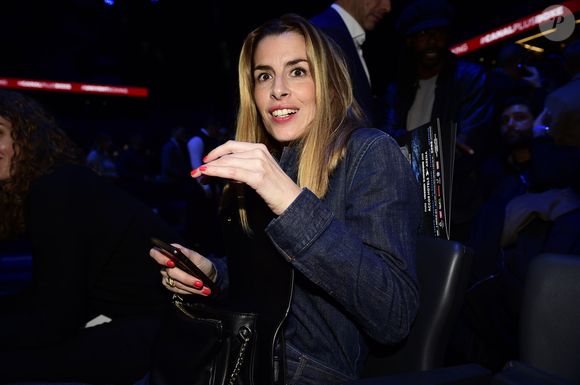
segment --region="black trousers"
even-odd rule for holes
[[[133,317],[115,320],[109,323],[85,329],[76,337],[53,346],[21,351],[3,351],[0,345],[0,384],[29,382],[52,383],[74,382],[79,383],[117,385],[131,384],[143,377],[149,369],[151,361],[151,354],[155,344],[161,320],[157,317]]]

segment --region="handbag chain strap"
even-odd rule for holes
[[[252,330],[246,326],[242,326],[238,332],[238,337],[241,339],[242,343],[229,379],[228,385],[234,385],[238,377],[240,372],[243,365],[245,355],[244,354],[247,347],[252,337]],[[178,295],[174,293],[173,298],[174,303],[184,314],[188,314],[183,305],[183,299]]]
[[[244,326],[239,329],[238,336],[242,341],[242,344],[239,351],[234,367],[229,380],[228,385],[234,385],[235,381],[236,381],[242,367],[244,359],[244,353],[247,347],[252,335],[252,331],[246,326]]]

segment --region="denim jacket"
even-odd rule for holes
[[[396,343],[407,335],[418,308],[419,292],[415,268],[415,248],[417,232],[420,221],[420,200],[418,184],[411,171],[409,164],[392,138],[379,129],[357,129],[350,137],[345,155],[332,174],[328,191],[322,200],[305,188],[285,212],[271,221],[266,228],[266,233],[279,252],[295,268],[295,286],[290,310],[285,328],[285,337],[289,384],[337,384],[357,377],[368,352],[365,341],[369,337],[382,343]],[[288,147],[283,152],[279,164],[289,176],[296,180],[297,154],[294,148]]]

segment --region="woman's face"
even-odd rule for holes
[[[11,135],[12,127],[11,123],[7,120],[0,116],[0,181],[6,180],[10,177],[10,173],[11,163],[14,153],[13,139]]]
[[[312,76],[307,58],[305,41],[302,35],[294,32],[288,32],[280,35],[273,35],[265,37],[258,43],[254,55],[254,66],[253,70],[254,84],[254,99],[258,110],[268,133],[279,142],[289,142],[300,138],[304,136],[315,115],[316,109],[314,80]]]

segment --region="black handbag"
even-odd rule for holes
[[[255,353],[257,328],[257,315],[253,313],[238,312],[213,304],[185,301],[175,294],[172,308],[165,321],[156,351],[155,363],[150,375],[150,384],[161,385],[198,385],[245,384],[252,383],[253,372],[256,368]]]
[[[240,228],[234,211],[224,208],[224,233],[228,236],[227,249],[229,272],[229,287],[227,293],[209,297],[187,296],[187,300],[174,294],[171,307],[162,326],[149,379],[150,385],[282,385],[285,380],[283,325],[290,308],[294,279],[294,271],[288,262],[284,260],[263,231],[257,231],[251,235],[236,230]],[[255,229],[264,229],[273,216],[262,200],[251,189],[246,195],[250,209],[249,219]]]

